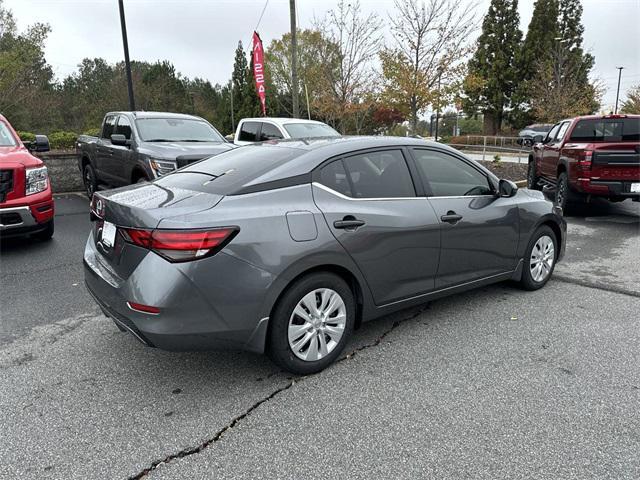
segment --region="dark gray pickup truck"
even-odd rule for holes
[[[218,154],[236,147],[227,141],[210,123],[199,117],[181,114],[157,112],[110,112],[105,115],[100,136],[96,137],[84,135],[79,137],[76,146],[78,158],[78,166],[82,174],[86,191],[90,199],[100,184],[115,187],[154,179],[190,163]]]

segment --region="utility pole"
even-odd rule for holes
[[[235,133],[234,109],[233,96],[234,96],[233,89],[233,79],[231,79],[230,82],[230,92],[231,112],[232,133]]]
[[[293,118],[299,118],[298,87],[297,58],[297,49],[296,26],[296,10],[295,0],[289,0],[290,8],[291,42],[291,69],[292,91],[292,114]]]
[[[615,67],[619,70],[619,74],[617,87],[616,100],[615,105],[614,114],[617,114],[618,110],[618,105],[620,88],[621,78],[621,74],[624,67],[620,66],[622,67]]]
[[[128,91],[130,110],[134,111],[136,110],[134,96],[131,69],[129,55],[128,43],[126,27],[125,16],[124,11],[123,0],[119,0],[119,9],[121,26],[123,42],[125,62],[125,68],[127,77]]]

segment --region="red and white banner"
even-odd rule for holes
[[[252,52],[253,58],[253,71],[257,93],[261,103],[263,116],[266,116],[266,95],[264,73],[264,55],[262,42],[257,32],[254,31],[253,38],[253,48]]]

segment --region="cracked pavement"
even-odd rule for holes
[[[145,348],[92,309],[93,305],[75,290],[73,315],[49,313],[49,322],[22,319],[23,311],[5,303],[5,264],[0,264],[3,286],[1,327],[12,334],[11,341],[0,346],[0,478],[299,478],[305,476],[316,478],[640,478],[640,351],[638,253],[640,210],[637,203],[597,207],[570,218],[566,261],[558,266],[558,278],[538,292],[523,292],[508,284],[494,285],[370,322],[357,331],[340,361],[322,373],[307,377],[293,377],[278,370],[266,357],[237,352],[171,353]],[[73,242],[55,245],[72,259]],[[24,320],[28,326],[13,333],[10,326]],[[74,280],[58,271],[61,285]]]

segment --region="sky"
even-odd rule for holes
[[[131,59],[148,61],[170,60],[183,75],[203,78],[215,83],[224,83],[230,78],[235,49],[239,40],[246,46],[250,44],[251,35],[256,25],[265,44],[287,32],[289,28],[289,0],[124,0]],[[86,57],[102,57],[111,62],[121,61],[123,53],[117,0],[4,0],[5,7],[11,9],[21,30],[34,22],[48,23],[52,30],[46,45],[45,56],[59,79],[76,70],[79,62]],[[592,77],[601,81],[606,89],[602,104],[607,110],[615,101],[619,65],[624,67],[619,97],[624,98],[629,88],[640,83],[640,0],[583,0],[584,47],[595,56],[596,62]],[[297,0],[299,28],[311,28],[314,19],[322,17],[337,4],[337,0]],[[393,13],[393,0],[360,0],[364,13],[374,12],[384,18]],[[521,29],[525,33],[533,11],[533,0],[519,0]],[[491,0],[476,0],[479,20],[486,12]],[[383,31],[387,43],[391,43],[389,32]],[[258,21],[266,3],[266,8],[259,26]],[[475,0],[460,0],[469,3]]]

